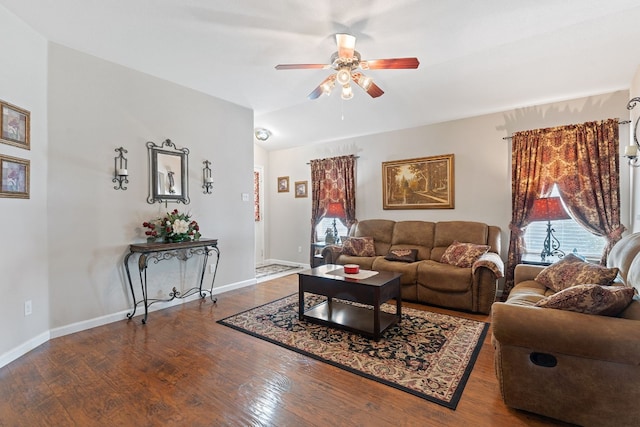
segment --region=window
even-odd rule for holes
[[[574,252],[587,258],[600,260],[607,240],[604,237],[596,236],[585,229],[573,219],[562,220],[551,221],[554,234],[560,243],[560,250],[566,254]],[[542,251],[547,232],[547,221],[536,221],[527,226],[524,236],[526,248],[525,255],[539,255]],[[559,193],[555,184],[550,196],[559,197]]]
[[[593,235],[572,219],[551,222],[554,234],[560,243],[560,249],[566,254],[576,251],[579,255],[589,258],[600,260],[606,241],[603,237]],[[538,255],[542,252],[544,241],[546,237],[547,223],[543,221],[532,222],[527,228],[524,237],[526,248],[526,254],[534,254]]]
[[[316,227],[316,231],[317,241],[324,241],[327,228],[333,230],[333,223],[334,219],[325,217],[320,222]],[[338,236],[346,236],[348,232],[347,227],[343,225],[341,221],[336,219],[336,228],[338,232]]]

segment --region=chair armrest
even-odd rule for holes
[[[322,250],[321,254],[324,259],[325,264],[335,264],[335,262],[342,251],[342,246],[338,245],[327,245]]]
[[[492,320],[493,336],[500,344],[528,348],[534,351],[555,354],[562,354],[626,364],[640,365],[640,321],[615,317],[591,315],[562,310],[518,305],[497,302],[492,305]]]
[[[537,275],[546,267],[544,266],[523,264],[519,264],[515,266],[514,279],[514,285],[524,281],[530,280],[534,280]]]

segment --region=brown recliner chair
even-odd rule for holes
[[[517,265],[515,275],[515,286],[505,303],[494,303],[492,309],[493,344],[495,348],[495,367],[505,405],[572,423],[588,426],[625,426],[640,425],[640,302],[636,297],[626,309],[616,317],[593,315],[555,309],[535,307],[535,302],[554,292],[534,280],[543,267],[527,265]],[[614,246],[608,260],[608,267],[619,267],[621,280],[637,289],[640,283],[640,232],[624,238]]]

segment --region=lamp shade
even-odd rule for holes
[[[542,198],[535,200],[532,209],[528,218],[531,221],[548,221],[568,219],[571,218],[565,210],[561,200],[559,197],[551,197],[547,198]]]
[[[331,218],[339,218],[343,219],[347,217],[346,216],[343,205],[342,203],[334,202],[328,204],[326,215],[324,216]]]

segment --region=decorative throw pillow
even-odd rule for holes
[[[535,280],[547,287],[557,292],[579,284],[587,284],[608,285],[614,281],[618,273],[618,268],[609,268],[583,261],[578,257],[570,253],[561,260],[544,269],[536,276]]]
[[[449,264],[465,268],[470,268],[476,260],[490,249],[490,246],[486,245],[481,245],[469,243],[461,243],[455,240],[445,251],[442,256],[440,262]]]
[[[342,253],[346,255],[365,257],[376,256],[375,252],[374,241],[372,237],[348,237],[343,243],[342,249]]]
[[[551,308],[590,314],[613,316],[617,315],[630,304],[634,296],[635,288],[628,286],[604,286],[593,284],[579,284],[563,290],[542,299],[536,303],[536,306],[547,308]]]
[[[417,257],[418,249],[391,249],[385,257],[386,260],[394,261],[407,262],[415,262]]]

